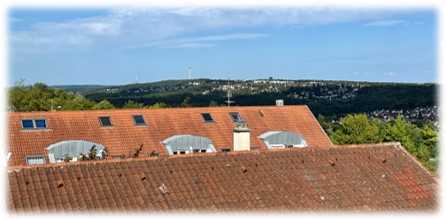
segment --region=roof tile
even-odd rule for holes
[[[8,129],[9,133],[9,150],[12,154],[8,165],[25,165],[25,156],[30,155],[47,155],[46,148],[51,144],[66,140],[86,140],[101,144],[107,147],[110,155],[124,155],[128,158],[132,151],[143,144],[141,155],[148,156],[153,150],[163,155],[167,154],[161,142],[171,136],[181,134],[190,134],[204,136],[210,138],[217,150],[232,147],[232,130],[235,125],[230,117],[228,112],[239,112],[246,120],[251,131],[251,141],[252,149],[266,149],[266,145],[257,137],[266,131],[279,130],[290,131],[302,134],[310,147],[331,147],[331,142],[307,106],[301,106],[289,106],[277,107],[273,106],[255,107],[233,107],[181,108],[157,109],[128,109],[106,110],[76,111],[42,112],[10,112]],[[45,118],[47,122],[47,129],[39,130],[22,130],[20,121],[26,118]],[[136,113],[144,116],[147,126],[135,126],[132,117]],[[113,127],[101,127],[98,118],[100,116],[110,116]],[[212,123],[203,123],[201,112],[210,112],[216,121]],[[257,114],[260,110],[265,114],[262,118]]]
[[[287,210],[360,210],[366,211],[411,210],[432,210],[436,208],[437,181],[410,156],[401,146],[391,145],[369,145],[361,147],[350,147],[293,149],[253,152],[203,155],[192,157],[184,157],[136,159],[116,161],[82,162],[63,165],[57,164],[35,167],[10,167],[8,172],[9,186],[8,207],[15,211],[63,211],[94,210],[133,211],[137,210],[154,211],[184,210],[215,211],[268,210],[272,211]],[[329,161],[337,161],[335,166],[330,166]],[[387,158],[387,162],[382,164],[382,158]]]

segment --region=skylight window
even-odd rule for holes
[[[112,125],[110,117],[106,116],[102,116],[104,117],[99,117],[100,122],[103,127],[108,127],[112,126]]]
[[[36,155],[32,156],[26,156],[26,161],[27,165],[36,165],[43,164],[45,163],[45,159],[44,156],[40,155]]]
[[[243,121],[239,113],[240,112],[230,112],[229,115],[230,115],[233,122],[243,122]]]
[[[46,128],[46,120],[42,119],[33,120],[35,121],[35,124],[36,128]]]
[[[25,119],[21,121],[22,123],[22,128],[25,129],[45,129],[46,127],[46,120],[44,119]]]
[[[22,127],[26,129],[33,129],[34,127],[34,125],[33,120],[22,120]]]
[[[135,125],[146,125],[144,118],[142,115],[134,115],[133,118]]]
[[[205,122],[214,122],[214,121],[210,113],[202,113],[202,116]]]

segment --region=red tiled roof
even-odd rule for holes
[[[189,156],[179,156],[111,161],[85,162],[47,165],[35,167],[10,167],[8,173],[8,208],[13,211],[101,211],[174,211],[187,210],[226,211],[267,210],[271,211],[288,210],[360,210],[364,211],[397,210],[434,210],[437,205],[437,184],[434,178],[411,157],[401,146],[392,144],[380,144],[355,147],[284,149],[282,150],[218,153]]]
[[[84,140],[94,142],[106,146],[110,155],[127,155],[143,143],[141,155],[146,155],[154,150],[163,154],[167,153],[161,142],[171,136],[181,134],[188,134],[204,136],[210,138],[217,150],[223,148],[232,148],[232,131],[234,124],[229,116],[229,112],[239,112],[242,118],[246,120],[251,131],[251,144],[253,149],[262,149],[267,148],[258,136],[267,131],[278,130],[290,131],[302,134],[310,147],[331,147],[331,142],[307,106],[262,107],[230,107],[186,108],[152,109],[130,109],[108,110],[79,111],[41,112],[9,112],[9,150],[12,154],[9,163],[11,165],[25,165],[25,155],[47,155],[46,148],[51,144],[66,140]],[[48,129],[40,130],[25,130],[21,128],[21,119],[31,119],[46,118]],[[131,115],[143,115],[148,126],[135,126]],[[113,127],[101,127],[98,116],[110,116]],[[208,111],[216,122],[213,123],[204,123],[201,114]]]

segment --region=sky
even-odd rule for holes
[[[42,82],[51,85],[93,84],[112,85],[148,82],[171,79],[187,79],[189,66],[193,78],[234,79],[244,80],[265,78],[343,80],[399,82],[435,82],[437,78],[437,18],[436,11],[427,9],[409,10],[397,9],[335,8],[148,8],[78,8],[74,9],[54,8],[45,9],[15,8],[9,10],[8,52],[9,56],[9,85],[22,81],[27,84]]]

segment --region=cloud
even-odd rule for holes
[[[370,22],[365,24],[365,26],[383,27],[395,26],[398,25],[407,24],[407,22],[403,20],[378,20],[380,21],[376,21]]]
[[[350,10],[342,10],[331,8],[268,8],[246,9],[210,8],[199,8],[187,7],[185,8],[127,8],[111,9],[108,14],[99,16],[60,21],[30,23],[27,29],[11,31],[10,37],[13,50],[31,50],[71,49],[98,46],[106,47],[110,46],[124,48],[138,47],[138,45],[149,46],[163,45],[167,43],[190,48],[204,46],[210,47],[216,45],[218,41],[237,40],[244,40],[267,37],[264,33],[237,33],[241,29],[246,29],[268,27],[300,27],[312,25],[323,25],[337,23],[371,21],[384,18],[391,13],[384,11]],[[213,36],[197,36],[204,32],[210,32],[217,33]],[[184,36],[196,35],[195,39],[189,39]],[[373,25],[386,25],[382,21]]]
[[[161,48],[208,48],[216,46],[214,45],[216,44],[202,43],[180,43],[178,44],[174,44],[161,46]]]
[[[130,49],[148,47],[172,48],[195,48],[214,47],[216,44],[204,43],[202,42],[217,42],[221,41],[242,40],[247,40],[260,38],[264,38],[269,36],[268,34],[260,33],[233,33],[229,34],[211,35],[199,37],[181,38],[170,39],[152,42],[144,44],[130,46],[125,48]]]
[[[395,75],[397,73],[390,71],[389,72],[385,72],[384,75],[386,76],[390,76],[391,77]]]

